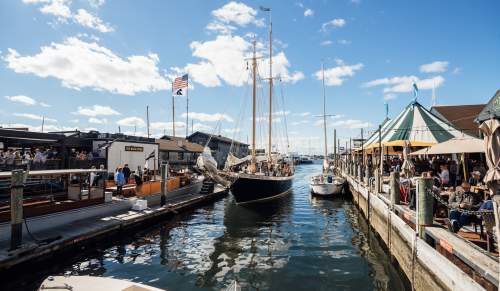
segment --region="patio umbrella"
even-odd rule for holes
[[[402,166],[402,170],[406,175],[406,177],[409,177],[413,176],[415,169],[415,167],[410,159],[410,151],[411,151],[410,147],[410,143],[409,141],[405,141],[405,144],[403,150],[403,157],[404,161]]]

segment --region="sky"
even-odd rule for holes
[[[427,107],[434,102],[441,105],[486,103],[500,86],[500,28],[496,15],[500,8],[499,1],[369,1],[365,0],[307,1],[234,1],[28,0],[0,0],[0,127],[26,127],[39,132],[44,119],[44,131],[79,130],[147,135],[146,107],[149,106],[150,135],[172,134],[172,111],[171,82],[176,77],[189,73],[189,112],[188,133],[198,130],[220,134],[249,143],[251,135],[251,56],[255,39],[258,62],[257,90],[258,146],[265,146],[267,131],[269,61],[269,12],[261,11],[260,6],[271,8],[273,28],[273,139],[277,150],[289,150],[307,153],[322,152],[322,127],[323,95],[321,63],[324,67],[329,147],[336,129],[342,146],[351,137],[359,137],[362,127],[366,136],[385,119],[384,103],[389,103],[389,117],[394,117],[413,99],[412,84],[416,83],[419,89],[418,101]],[[178,137],[186,134],[186,97],[175,97],[175,124]]]

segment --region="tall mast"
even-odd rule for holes
[[[326,161],[328,160],[327,153],[327,138],[326,119],[326,99],[325,82],[324,69],[324,65],[322,62],[322,76],[323,96],[323,119],[324,139],[324,160]]]
[[[270,24],[269,33],[269,129],[268,144],[269,160],[271,163],[272,159],[271,153],[272,151],[272,90],[273,86],[272,65],[272,52],[273,54],[272,47],[272,25],[271,12],[269,8],[269,26]]]
[[[172,125],[173,137],[175,137],[176,136],[175,131],[175,103],[174,94],[172,93]],[[173,81],[172,83],[172,91],[173,93]]]
[[[251,173],[255,172],[256,156],[256,41],[254,37],[253,43],[253,47],[252,68],[253,81],[252,90],[252,144],[252,149],[251,156],[252,154],[251,165]]]

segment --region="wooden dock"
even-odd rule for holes
[[[407,207],[399,205],[392,207],[389,196],[384,193],[375,193],[372,188],[345,172],[341,172],[349,185],[353,197],[353,201],[367,219],[372,229],[385,245],[391,257],[396,260],[399,267],[413,286],[413,290],[498,290],[499,267],[497,258],[455,234],[439,226],[429,226],[425,228],[426,235],[431,241],[416,236],[415,227],[415,212]]]
[[[39,261],[45,258],[56,255],[58,252],[94,241],[107,238],[111,235],[140,226],[157,222],[169,215],[173,215],[179,212],[214,201],[227,195],[228,190],[217,186],[213,193],[205,194],[189,194],[167,200],[166,205],[147,209],[142,211],[127,210],[111,215],[99,216],[78,220],[65,224],[35,232],[30,236],[23,237],[23,243],[22,247],[15,250],[9,250],[10,245],[10,241],[7,239],[0,240],[0,272],[4,272],[33,261]],[[40,243],[48,239],[49,241],[45,243]]]

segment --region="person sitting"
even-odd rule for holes
[[[474,171],[473,170],[472,175],[469,179],[468,183],[472,186],[477,186],[481,184],[481,173],[478,171]]]
[[[459,211],[459,209],[470,210],[476,210],[480,207],[480,202],[478,198],[474,193],[470,191],[471,185],[465,182],[461,185],[463,189],[452,193],[449,198],[448,203],[452,208],[449,213],[449,219],[447,223],[449,230],[456,233],[465,225],[471,222],[473,215],[465,213]]]

